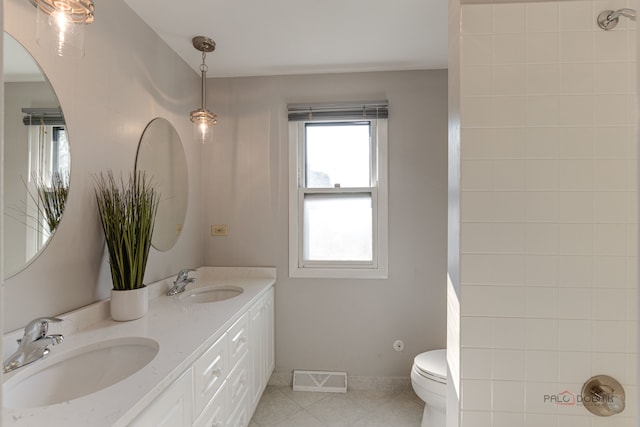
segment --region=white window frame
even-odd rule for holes
[[[388,126],[386,117],[377,119],[331,120],[305,120],[289,122],[289,276],[295,278],[349,278],[382,279],[388,278],[388,173],[387,169],[388,157]],[[303,206],[305,194],[324,194],[371,193],[373,229],[372,231],[373,262],[343,261],[303,261]],[[304,168],[305,124],[310,123],[327,122],[331,123],[342,122],[362,122],[367,121],[371,123],[372,162],[371,179],[372,187],[358,188],[304,188]]]

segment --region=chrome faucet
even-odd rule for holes
[[[63,335],[57,334],[47,335],[49,322],[61,322],[62,319],[51,317],[43,317],[37,318],[28,323],[25,328],[23,337],[17,340],[18,344],[18,349],[4,361],[3,366],[4,373],[12,371],[47,356],[50,352],[50,346],[63,343]]]
[[[184,269],[180,270],[176,278],[173,283],[173,287],[167,292],[167,295],[170,296],[178,294],[183,292],[188,284],[195,282],[195,278],[188,277],[190,271],[198,271],[195,269]]]

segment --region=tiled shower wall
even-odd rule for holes
[[[462,6],[461,103],[461,425],[465,427],[636,426],[637,415],[637,298],[636,57],[635,24],[623,18],[615,30],[605,32],[596,26],[595,18],[601,10],[636,6],[625,2],[566,1]],[[590,414],[581,404],[558,405],[551,402],[555,395],[579,395],[583,383],[595,374],[608,374],[621,381],[627,393],[627,407],[621,415],[603,419]]]

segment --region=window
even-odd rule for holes
[[[380,278],[387,278],[387,102],[361,104],[333,104],[289,105],[290,171],[290,235],[289,256],[291,277]]]

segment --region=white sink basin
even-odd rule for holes
[[[69,401],[94,393],[115,384],[140,370],[155,357],[159,349],[157,342],[151,339],[140,337],[128,337],[104,341],[78,348],[56,356],[56,350],[62,350],[61,345],[52,349],[51,355],[31,365],[21,368],[3,383],[3,392],[4,408],[32,408],[46,406]]]
[[[184,302],[193,303],[208,303],[226,300],[237,296],[243,293],[244,289],[240,287],[232,286],[211,286],[207,287],[197,288],[186,291],[179,296],[179,299]]]

